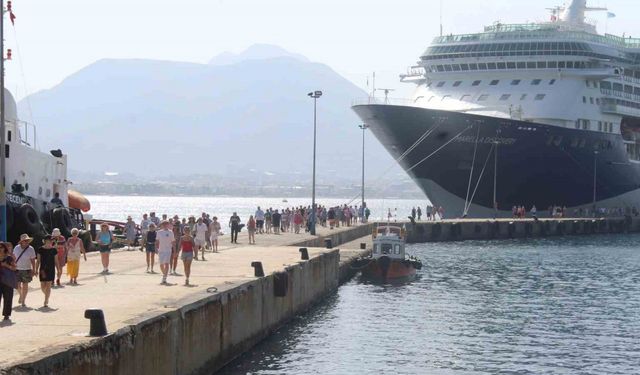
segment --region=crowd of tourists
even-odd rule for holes
[[[44,236],[42,246],[36,250],[31,245],[33,238],[26,234],[20,236],[18,245],[14,247],[10,242],[0,242],[0,294],[3,304],[2,314],[4,322],[10,320],[13,305],[14,289],[18,294],[18,306],[26,308],[26,300],[30,284],[37,275],[44,298],[43,308],[48,310],[52,287],[61,287],[61,279],[65,265],[70,285],[77,285],[81,259],[87,260],[83,242],[78,236],[79,230],[74,228],[71,232],[71,237],[66,239],[61,234],[59,229],[54,229],[51,235]]]
[[[190,285],[191,267],[193,261],[205,261],[205,252],[218,253],[220,237],[228,231],[229,243],[238,244],[238,235],[245,227],[248,233],[248,244],[256,244],[256,235],[280,235],[284,233],[299,234],[310,230],[313,215],[310,205],[280,209],[258,207],[245,221],[235,212],[223,224],[217,217],[204,213],[197,217],[193,216],[181,218],[177,215],[170,217],[166,214],[159,218],[154,211],[143,215],[138,225],[130,215],[121,230],[128,250],[138,249],[145,253],[146,273],[156,274],[156,260],[162,275],[161,284],[166,285],[168,276],[183,276],[178,273],[178,264],[181,259],[186,286]],[[87,260],[85,247],[77,229],[71,230],[71,237],[66,239],[57,228],[42,240],[42,246],[35,250],[32,244],[33,238],[28,234],[22,234],[17,246],[0,242],[0,302],[3,306],[2,316],[9,321],[13,307],[14,292],[18,294],[18,307],[25,307],[30,284],[37,276],[44,299],[42,308],[48,310],[52,289],[61,287],[65,266],[68,279],[67,285],[77,285],[81,259]],[[350,226],[368,222],[370,211],[367,207],[342,205],[333,207],[317,206],[316,225],[331,229],[343,226]],[[102,264],[102,274],[109,274],[110,255],[114,244],[114,234],[108,223],[102,223],[96,231],[93,239]]]
[[[445,211],[442,206],[435,206],[427,205],[425,209],[426,217],[426,221],[431,221],[442,220],[444,219]],[[420,206],[416,207],[413,207],[410,214],[410,221],[421,221],[423,214],[422,208]],[[391,211],[389,208],[388,215],[388,220],[398,215],[391,215]]]

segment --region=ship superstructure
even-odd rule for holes
[[[354,110],[371,126],[374,133],[417,182],[436,205],[448,205],[456,215],[489,216],[496,208],[507,213],[513,205],[539,206],[558,205],[578,208],[638,206],[640,184],[640,39],[598,34],[594,25],[585,20],[585,12],[604,9],[587,7],[586,0],[574,0],[568,5],[554,9],[549,22],[525,24],[493,24],[480,33],[438,36],[422,55],[418,64],[401,77],[402,81],[417,84],[413,98],[401,102],[368,100],[354,106]]]

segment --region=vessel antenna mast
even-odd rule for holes
[[[7,242],[7,234],[6,211],[7,207],[6,194],[6,144],[5,97],[4,86],[5,88],[5,74],[4,63],[5,59],[4,44],[4,21],[5,9],[4,0],[0,1],[0,10],[2,14],[0,16],[0,98],[0,182],[0,241]]]
[[[440,10],[439,14],[440,28],[440,35],[442,38],[443,34],[443,0],[440,0]]]

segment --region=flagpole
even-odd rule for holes
[[[6,194],[6,138],[5,93],[5,69],[4,64],[5,60],[4,45],[4,17],[5,13],[4,0],[0,2],[2,13],[0,17],[0,103],[0,241],[5,242],[7,241],[7,234],[6,211],[7,207]]]

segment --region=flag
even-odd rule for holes
[[[7,10],[9,13],[10,20],[15,27],[15,21],[16,17],[14,13],[13,14],[12,1],[7,1]]]
[[[615,18],[616,16],[616,14],[611,12],[608,12],[607,14],[607,18]]]

